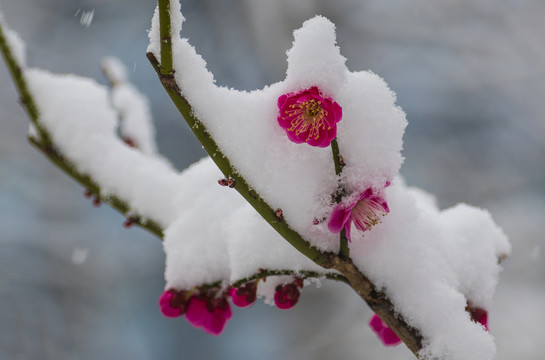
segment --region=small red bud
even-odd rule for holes
[[[122,139],[125,144],[132,148],[137,148],[137,146],[136,142],[133,138],[126,136],[127,137],[123,137]]]
[[[304,280],[300,278],[295,278],[293,282],[293,284],[300,288],[303,288],[304,284]]]
[[[131,228],[133,224],[133,219],[129,217],[129,218],[126,219],[123,223],[123,227],[129,229],[127,228]]]
[[[228,186],[228,183],[227,179],[223,178],[224,179],[219,179],[218,182],[219,185],[222,186]]]
[[[235,187],[235,180],[231,179],[229,179],[227,183],[228,187],[233,188]]]
[[[84,197],[89,199],[91,198],[93,194],[92,194],[91,190],[87,189],[85,189],[84,193]]]
[[[278,219],[283,220],[284,220],[283,213],[282,209],[279,209],[275,210],[275,215]]]
[[[102,202],[101,201],[99,197],[95,197],[92,201],[93,206],[98,207],[100,206]]]

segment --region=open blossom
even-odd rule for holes
[[[353,222],[357,229],[361,232],[369,230],[374,226],[381,222],[381,217],[385,216],[389,211],[388,205],[382,196],[374,193],[372,188],[368,188],[362,192],[356,200],[348,204],[344,203],[340,203],[334,208],[328,223],[329,230],[334,233],[340,233],[344,227],[346,238],[351,241],[351,226]]]
[[[201,328],[206,332],[213,335],[218,335],[222,332],[227,321],[233,316],[228,301],[223,297],[214,299],[210,299],[200,296],[192,296],[189,302],[185,316],[187,321],[196,328]]]
[[[401,339],[396,335],[394,331],[389,328],[382,320],[378,315],[374,314],[370,320],[369,323],[370,328],[375,332],[378,337],[385,346],[395,346],[401,343]]]
[[[281,95],[278,99],[279,114],[277,118],[279,125],[285,130],[287,135],[290,140],[296,143],[307,143],[312,146],[323,147],[327,147],[336,136],[337,129],[336,124],[342,119],[342,108],[336,102],[329,98],[322,95],[319,89],[315,86],[310,88],[296,93],[292,93]]]

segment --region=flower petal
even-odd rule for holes
[[[346,211],[342,204],[338,204],[333,210],[328,223],[328,229],[333,233],[340,233],[348,220],[350,215],[350,211]]]
[[[192,297],[189,302],[187,310],[185,317],[188,322],[195,327],[200,328],[204,325],[208,318],[211,314],[207,308],[207,300],[195,297]]]

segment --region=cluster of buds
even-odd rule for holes
[[[256,301],[257,297],[257,281],[252,281],[237,287],[232,287],[227,292],[193,290],[189,291],[183,290],[169,289],[163,292],[159,299],[159,306],[162,314],[167,317],[172,318],[176,318],[185,315],[185,319],[194,327],[203,329],[206,332],[213,335],[219,335],[223,330],[227,321],[232,317],[232,312],[227,298],[231,297],[233,304],[239,307],[248,307]],[[292,283],[277,286],[274,298],[276,306],[281,309],[288,309],[292,307],[297,303],[300,296],[300,290],[303,286],[303,280],[299,278],[295,278]]]
[[[235,180],[230,178],[229,179],[225,178],[223,178],[218,180],[218,184],[221,186],[226,186],[230,188],[234,188],[235,186]]]
[[[371,318],[369,322],[369,326],[375,333],[382,343],[386,346],[395,346],[401,343],[401,339],[397,336],[393,330],[386,325],[378,315],[374,314]],[[466,310],[469,314],[472,320],[476,323],[481,324],[486,331],[489,331],[488,324],[488,316],[487,311],[481,308],[475,307],[468,300]]]
[[[223,330],[227,321],[233,316],[228,302],[225,296],[216,297],[216,294],[207,294],[191,293],[183,290],[179,291],[174,289],[170,289],[162,293],[159,299],[159,304],[162,314],[167,317],[174,318],[184,315],[187,321],[196,328],[201,328],[206,332],[213,335],[219,335]]]
[[[94,195],[93,193],[90,189],[86,189],[84,192],[84,197],[88,199],[92,199],[92,202],[93,206],[97,207],[101,205],[101,201],[99,196],[98,195]]]

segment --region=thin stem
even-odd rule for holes
[[[13,54],[9,43],[5,35],[2,24],[0,22],[0,49],[7,65],[8,69],[15,84],[20,97],[20,102],[27,113],[42,143],[50,145],[51,141],[49,134],[47,132],[39,122],[39,111],[29,90],[24,75],[21,64],[19,64]]]
[[[172,42],[171,28],[170,5],[170,0],[158,0],[159,15],[160,27],[160,39],[161,59],[160,74],[167,76],[173,76],[174,72],[173,67]]]
[[[340,177],[344,164],[342,158],[340,154],[337,138],[332,140],[331,145],[332,152],[336,175]],[[345,230],[343,229],[340,234],[340,248],[339,253],[341,257],[348,259],[349,257],[349,253],[348,240],[345,233]],[[344,195],[344,190],[340,185],[335,196],[337,204],[341,202]]]
[[[248,282],[253,281],[271,276],[291,276],[298,277],[304,279],[310,278],[321,279],[325,278],[328,279],[348,283],[346,279],[343,275],[335,273],[328,273],[324,274],[312,271],[301,271],[297,272],[292,270],[269,270],[261,269],[260,272],[246,278],[238,280],[232,283],[232,287],[238,287]]]
[[[88,190],[92,194],[103,202],[106,203],[124,215],[130,218],[132,224],[137,225],[148,231],[159,238],[163,240],[163,231],[160,225],[156,222],[133,214],[127,203],[115,196],[101,196],[101,189],[94,179],[88,175],[79,172],[75,168],[56,148],[51,145],[46,145],[34,137],[29,137],[30,143],[65,173]]]
[[[335,168],[336,175],[338,176],[341,174],[343,166],[344,166],[342,158],[340,154],[338,143],[336,138],[332,140],[331,145],[333,155],[333,159]]]
[[[340,246],[339,255],[344,258],[347,259],[349,258],[350,252],[348,245],[348,240],[346,236],[345,231],[343,228],[340,233]]]

